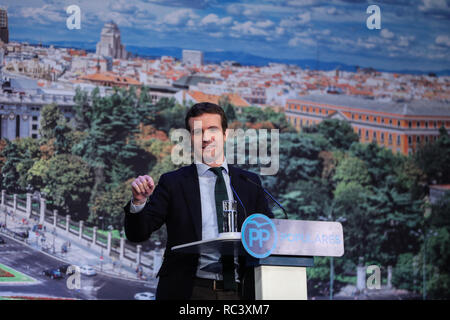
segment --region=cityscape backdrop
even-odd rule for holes
[[[309,297],[348,299],[448,299],[450,291],[450,143],[450,7],[448,1],[419,0],[415,1],[295,1],[138,0],[128,1],[3,1],[0,10],[0,160],[2,197],[0,215],[0,229],[6,243],[0,245],[0,298],[48,298],[115,299],[152,298],[157,281],[155,276],[161,262],[161,250],[165,245],[165,229],[158,231],[146,243],[134,244],[123,238],[123,206],[131,198],[130,181],[138,175],[149,174],[157,181],[162,173],[179,168],[171,160],[170,130],[184,127],[184,115],[190,104],[207,100],[223,106],[232,128],[280,130],[280,169],[276,175],[262,177],[263,184],[279,199],[293,219],[341,221],[344,228],[346,254],[340,259],[315,258],[315,267],[308,270]],[[98,275],[88,279],[89,267],[78,291],[52,279],[58,276],[57,264],[91,265]],[[365,287],[366,266],[378,265],[382,273],[382,289],[372,290]],[[65,10],[73,4],[80,9],[80,29],[69,27],[77,18]],[[371,19],[378,19],[380,28],[369,28]],[[242,167],[259,173],[258,166],[246,164]],[[378,14],[367,10],[373,3],[380,9]],[[276,217],[282,214],[274,205]]]

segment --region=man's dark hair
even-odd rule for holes
[[[190,131],[189,120],[189,119],[193,117],[197,117],[203,114],[208,113],[213,114],[217,114],[221,116],[221,121],[222,129],[224,133],[227,128],[227,119],[224,110],[219,106],[213,103],[207,102],[202,102],[200,103],[194,104],[187,112],[185,119],[185,125],[186,129]]]

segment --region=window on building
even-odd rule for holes
[[[20,136],[20,117],[18,114],[16,117],[16,138],[19,138]]]
[[[369,132],[367,129],[365,132],[365,139],[368,140],[369,138]]]
[[[361,129],[358,129],[358,134],[360,138],[361,136]]]
[[[425,128],[428,128],[428,121],[425,121]]]
[[[412,145],[412,137],[410,136],[408,136],[408,145]]]
[[[434,128],[437,128],[437,121],[434,121]]]
[[[377,138],[377,134],[375,130],[373,133],[373,140],[376,140]]]
[[[377,122],[377,117],[374,117],[374,122]]]
[[[416,136],[416,143],[420,143],[420,136]]]
[[[381,133],[381,139],[380,139],[383,144],[384,141],[384,133]]]
[[[362,116],[360,114],[358,117],[359,120],[362,120]]]
[[[329,114],[329,110],[327,109],[326,111],[326,115],[328,115]]]
[[[399,120],[397,120],[397,126],[400,127],[401,125],[401,121]]]
[[[33,124],[32,126],[32,130],[37,130],[38,128],[37,124]]]
[[[389,119],[389,125],[392,125],[392,119]]]
[[[32,116],[32,120],[35,121],[39,120],[38,119],[38,116]]]
[[[34,139],[37,139],[37,134],[33,134],[30,136]]]
[[[354,119],[354,114],[352,112],[351,117],[353,121]]]
[[[401,144],[401,139],[400,135],[397,135],[397,145],[400,146]]]
[[[392,144],[393,140],[392,142],[392,134],[389,134],[388,137],[388,143],[391,144]]]
[[[425,142],[428,143],[429,141],[429,137],[427,136],[425,136]]]
[[[421,124],[420,125],[420,121],[417,121],[417,128],[420,128]]]
[[[412,128],[412,123],[410,120],[408,123],[408,127],[411,128]]]

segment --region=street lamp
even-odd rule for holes
[[[52,251],[53,249],[53,254],[55,254],[55,238],[57,234],[57,231],[55,226],[52,232],[53,238],[53,246]]]
[[[101,271],[103,271],[102,267],[103,265],[103,244],[101,244],[101,255],[100,259]],[[102,222],[100,223],[102,227],[101,228],[102,232],[103,230],[104,217],[100,215],[99,220]]]

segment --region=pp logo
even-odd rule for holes
[[[277,231],[274,223],[266,216],[262,214],[253,214],[244,221],[241,231],[242,242],[245,249],[250,255],[256,258],[264,258],[270,255],[275,248],[277,243]]]

